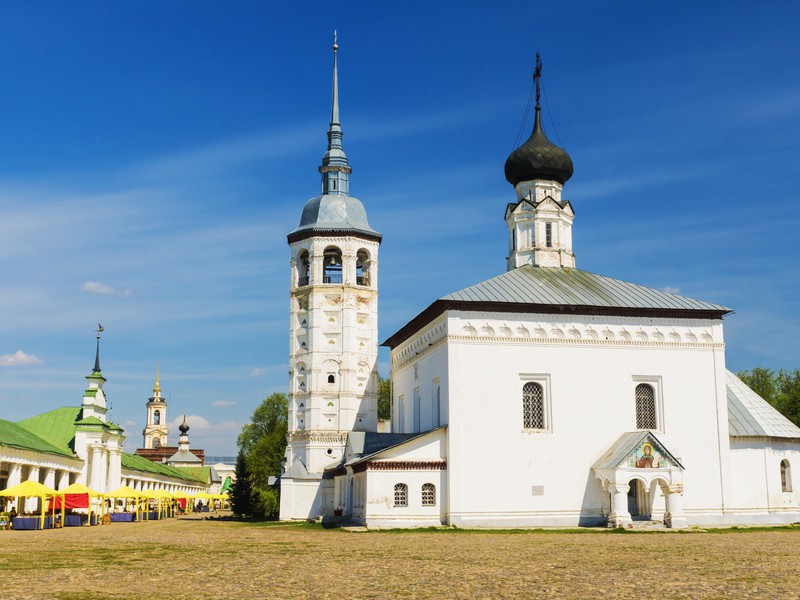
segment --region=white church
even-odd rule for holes
[[[507,272],[437,299],[382,344],[391,350],[392,433],[377,433],[378,255],[382,235],[369,226],[364,205],[349,194],[350,165],[343,149],[338,103],[337,47],[334,43],[333,100],[327,150],[321,164],[322,194],[305,203],[299,226],[289,234],[291,272],[289,430],[285,472],[281,478],[281,519],[341,519],[375,528],[436,526],[485,527],[595,526],[634,527],[638,522],[661,523],[670,528],[717,524],[776,524],[800,521],[800,487],[793,481],[792,468],[800,469],[800,430],[726,370],[723,319],[730,308],[579,270],[572,245],[573,205],[561,193],[574,172],[570,155],[547,139],[541,124],[539,98],[540,63],[537,56],[535,122],[531,136],[505,161],[505,177],[514,188],[504,212],[508,238]]]

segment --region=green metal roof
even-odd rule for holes
[[[69,457],[73,457],[73,453],[67,446],[58,446],[38,436],[20,424],[0,419],[0,445],[10,447]]]
[[[198,467],[174,467],[209,485],[212,481],[212,466],[202,466]]]
[[[96,417],[92,416],[80,420],[75,422],[75,425],[91,426],[95,426],[106,427],[105,423]]]
[[[577,269],[547,268],[525,265],[485,281],[445,296],[441,300],[535,304],[561,306],[582,306],[616,308],[706,311],[731,312],[730,308],[603,276]]]
[[[154,462],[140,456],[123,452],[121,457],[122,467],[127,469],[156,474],[180,479],[194,483],[206,483],[184,470],[160,463]]]
[[[64,451],[69,451],[71,456],[74,445],[75,425],[81,413],[81,407],[61,407],[18,422],[19,425]]]

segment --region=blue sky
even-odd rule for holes
[[[114,418],[127,429],[126,449],[138,447],[157,363],[172,421],[189,414],[192,444],[211,454],[233,454],[239,429],[263,396],[287,388],[289,253],[285,235],[296,226],[305,201],[319,192],[318,172],[329,117],[332,29],[339,30],[341,112],[345,147],[353,169],[350,191],[366,205],[371,225],[385,235],[380,258],[380,337],[384,339],[438,297],[504,272],[507,240],[502,215],[514,192],[503,176],[503,163],[514,146],[530,90],[535,51],[542,52],[546,131],[572,155],[576,172],[564,191],[575,207],[574,244],[578,268],[730,306],[737,312],[726,318],[727,364],[730,369],[800,367],[799,311],[800,67],[797,60],[798,5],[733,2],[646,4],[639,2],[378,3],[132,2],[10,2],[0,8],[0,415],[14,421],[55,407],[79,404],[93,360],[96,322],[105,325],[101,361]],[[388,374],[388,354],[382,349],[381,372]]]

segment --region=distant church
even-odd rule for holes
[[[706,524],[786,523],[800,520],[800,490],[792,481],[792,467],[800,466],[800,430],[725,369],[723,317],[732,311],[724,306],[664,292],[577,269],[572,245],[573,205],[561,194],[574,169],[570,155],[547,139],[541,124],[539,93],[541,67],[537,56],[535,120],[532,135],[506,159],[505,174],[515,193],[503,212],[508,232],[507,272],[438,299],[383,343],[391,349],[392,434],[377,433],[377,302],[379,233],[369,226],[363,204],[349,194],[350,165],[343,149],[338,102],[337,48],[335,43],[332,110],[327,149],[321,164],[322,194],[306,202],[298,228],[290,233],[291,269],[289,429],[286,470],[281,479],[281,519],[340,518],[374,527],[460,526],[493,527],[604,525],[626,527],[637,521],[662,522],[673,529]]]
[[[168,446],[168,437],[167,403],[161,392],[158,370],[157,368],[153,396],[146,402],[146,423],[143,433],[143,448],[136,449],[135,454],[154,462],[161,462],[177,467],[200,467],[204,466],[205,453],[203,449],[190,449],[188,433],[190,428],[185,418],[179,428],[180,433],[178,446]]]

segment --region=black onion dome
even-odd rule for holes
[[[183,422],[179,427],[179,431],[184,435],[188,432],[190,428],[186,422],[185,417],[184,418]]]
[[[573,163],[567,152],[554,144],[547,138],[542,129],[540,119],[540,110],[537,106],[533,132],[526,142],[510,154],[505,164],[505,178],[514,186],[523,181],[531,181],[535,179],[555,180],[563,185],[573,174]]]

